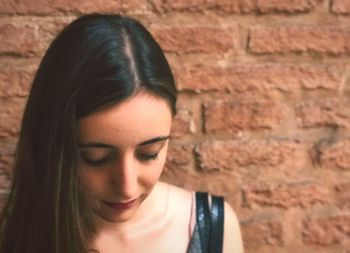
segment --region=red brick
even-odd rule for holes
[[[347,183],[342,183],[338,185],[335,187],[336,193],[336,201],[338,206],[343,209],[350,209],[350,182],[345,182]]]
[[[193,113],[191,111],[184,109],[180,109],[182,110],[178,110],[177,114],[174,118],[173,120],[171,136],[175,138],[178,138],[183,136],[187,134],[192,134],[196,132],[196,125],[194,119]]]
[[[7,173],[7,175],[11,175],[12,171],[13,173],[14,161],[14,156],[12,155],[0,155],[0,174],[3,173]]]
[[[3,173],[10,173],[14,170],[12,170],[14,163],[14,157],[15,147],[17,142],[17,138],[11,137],[9,138],[0,138],[0,174]]]
[[[0,138],[0,196],[1,194],[2,193],[7,192],[10,187],[11,182],[11,178],[13,170],[13,156],[15,149],[16,139],[14,138]],[[1,195],[0,197],[0,201],[1,202]],[[0,205],[0,209],[1,207],[2,202]]]
[[[1,155],[6,156],[10,156],[14,155],[15,151],[15,147],[17,143],[17,137],[12,137],[12,136],[8,138],[0,138],[0,157]]]
[[[17,143],[17,138],[12,136],[8,138],[1,138],[0,141],[0,155],[14,155],[15,151],[15,147]]]
[[[174,167],[166,170],[162,173],[161,181],[168,182],[175,185],[182,187],[191,191],[204,191],[209,192],[216,195],[224,196],[226,201],[227,201],[234,207],[238,208],[240,205],[240,197],[239,180],[236,176],[231,173],[214,173],[210,172],[210,173],[199,172],[194,170],[182,169],[178,169]]]
[[[2,138],[17,135],[20,127],[20,121],[22,117],[23,112],[25,103],[25,99],[21,98],[0,98],[0,138]]]
[[[175,26],[171,27],[167,26],[151,26],[151,31],[155,38],[166,52],[182,54],[195,53],[226,53],[230,51],[236,52],[238,49],[238,41],[239,33],[237,25],[229,28],[202,26]]]
[[[283,230],[283,226],[281,222],[274,221],[266,222],[259,222],[253,221],[255,222],[244,223],[241,225],[243,241],[245,248],[250,249],[258,249],[262,247],[267,245],[271,246],[280,247],[284,245]]]
[[[331,11],[338,14],[350,14],[350,2],[347,0],[332,0]]]
[[[336,99],[324,99],[322,100],[317,100],[307,101],[300,104],[296,106],[296,112],[300,127],[304,128],[319,127],[343,127],[347,128],[350,127],[350,107],[348,102]]]
[[[204,171],[227,170],[236,170],[247,169],[256,167],[261,168],[278,168],[280,169],[290,164],[296,167],[304,160],[303,158],[305,150],[301,144],[287,141],[249,139],[239,139],[241,140],[221,141],[207,141],[202,143],[195,148],[199,168]]]
[[[238,207],[238,202],[240,198],[239,183],[239,179],[234,175],[227,173],[213,173],[211,172],[207,173],[199,172],[185,179],[183,177],[182,179],[184,183],[184,187],[190,190],[195,191],[205,191],[215,195],[219,195],[225,197],[225,200],[229,202],[232,207]]]
[[[345,241],[349,241],[350,235],[350,216],[346,215],[341,215],[337,216],[321,218],[309,218],[303,222],[303,231],[302,229],[304,243],[310,245],[331,245],[344,243]]]
[[[0,62],[0,97],[17,96],[23,97],[28,95],[31,85],[34,74],[37,68],[37,66],[33,64],[28,64],[24,62],[14,61],[10,61],[7,59]]]
[[[350,36],[350,31],[341,29],[339,26],[273,26],[256,26],[250,29],[250,41],[248,47],[250,52],[259,54],[290,53],[314,53],[335,55],[346,54],[350,53],[350,46],[349,42]]]
[[[249,0],[238,0],[234,1],[230,0],[223,0],[219,1],[213,0],[196,0],[192,1],[178,0],[152,0],[155,10],[160,12],[177,11],[181,11],[196,12],[200,11],[213,10],[221,12],[230,13],[248,13],[257,12],[261,13],[280,12],[295,13],[302,12],[306,12],[311,10],[315,8],[318,4],[322,2],[321,0],[286,0],[282,1],[270,0],[259,1]]]
[[[344,75],[344,66],[325,65],[291,64],[245,64],[223,67],[213,66],[201,64],[195,64],[191,65],[183,63],[175,63],[173,68],[176,76],[179,90],[188,90],[197,92],[208,91],[248,92],[256,92],[265,94],[269,94],[273,90],[290,93],[297,93],[306,90],[338,90]]]
[[[278,0],[280,1],[272,0],[258,0],[257,3],[258,11],[264,13],[277,12],[298,13],[303,12],[307,12],[312,10],[323,2],[323,0]]]
[[[170,143],[169,145],[167,157],[166,166],[165,164],[166,169],[171,169],[175,170],[180,169],[187,169],[190,164],[192,163],[193,157],[193,146],[189,144],[190,145],[177,145]]]
[[[39,52],[39,43],[38,45],[39,36],[37,30],[38,28],[36,24],[19,21],[17,21],[14,19],[0,19],[0,54],[13,54],[25,56],[34,55]]]
[[[32,56],[41,57],[52,41],[65,26],[72,22],[76,18],[73,16],[60,16],[56,17],[20,17],[4,18],[0,19],[0,34],[2,35],[0,38],[0,54],[32,57]]]
[[[206,133],[231,133],[235,134],[241,131],[245,131],[267,129],[272,129],[279,126],[284,117],[286,108],[282,104],[277,104],[271,101],[249,101],[235,102],[217,101],[219,102],[209,103],[204,106],[205,128]]]
[[[216,10],[229,13],[251,12],[254,11],[255,7],[254,1],[250,0],[237,0],[239,1],[225,0],[218,1],[212,0],[194,0],[190,1],[180,0],[151,0],[155,10],[160,12],[177,11],[185,11],[194,12],[208,10]]]
[[[7,173],[1,173],[0,171],[0,191],[8,190],[11,184],[11,179],[10,181],[9,174]]]
[[[348,139],[339,141],[331,142],[322,141],[316,148],[317,154],[317,160],[323,168],[331,169],[336,170],[350,170],[350,140]]]
[[[318,204],[325,204],[330,202],[330,192],[323,187],[318,185],[301,183],[277,184],[263,184],[255,184],[251,186],[247,186],[243,187],[244,205],[250,208],[261,207],[274,207],[287,209],[293,207],[303,207],[303,208],[311,206]]]
[[[56,17],[52,18],[24,17],[14,17],[10,18],[4,18],[0,19],[0,34],[2,35],[0,38],[0,54],[12,55],[29,57],[36,56],[42,57],[41,56],[47,48],[53,39],[64,27],[74,19],[74,17]]]
[[[145,1],[137,0],[132,0],[127,2],[120,0],[103,0],[105,1],[97,0],[78,0],[74,1],[64,0],[23,0],[19,1],[13,0],[6,1],[0,1],[0,13],[15,14],[41,14],[39,15],[48,14],[63,13],[70,12],[82,14],[84,13],[101,12],[123,12],[131,10],[145,8]]]

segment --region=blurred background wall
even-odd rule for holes
[[[92,12],[109,12],[126,14],[140,19],[152,32],[166,52],[175,73],[180,94],[178,107],[179,112],[174,123],[174,130],[163,180],[189,189],[206,190],[212,193],[224,195],[236,211],[241,223],[246,252],[251,253],[350,253],[350,82],[349,78],[350,32],[350,0],[149,0],[145,1],[137,0],[0,0],[0,207],[4,203],[11,179],[11,164],[22,113],[33,75],[45,50],[54,36],[68,23],[79,15]]]

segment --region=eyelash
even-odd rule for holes
[[[86,156],[82,155],[82,159],[88,164],[95,167],[101,166],[110,162],[113,158],[111,155],[107,155],[107,156],[99,160],[92,160],[87,158]],[[137,154],[138,159],[142,161],[148,161],[157,160],[158,158],[159,152],[152,154]]]
[[[158,158],[158,154],[160,153],[157,153],[153,154],[138,154],[139,159],[141,160],[148,161],[153,160],[157,160]]]
[[[92,166],[96,167],[106,164],[110,161],[112,157],[109,155],[99,160],[92,160],[83,155],[82,154],[82,159],[88,164]]]

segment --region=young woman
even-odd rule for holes
[[[1,220],[0,249],[1,253],[66,253],[99,252],[103,253],[126,252],[158,253],[215,252],[204,243],[216,243],[226,253],[242,253],[241,237],[236,215],[225,202],[223,224],[215,229],[216,221],[223,217],[221,209],[214,207],[219,201],[209,198],[213,220],[208,222],[208,210],[204,208],[208,203],[208,197],[190,192],[158,181],[165,163],[172,119],[176,112],[176,100],[177,92],[171,70],[161,49],[147,30],[137,20],[117,15],[92,14],[80,17],[65,28],[52,43],[45,55],[36,74],[24,114],[15,160],[15,173],[11,192]],[[220,244],[220,236],[223,229],[223,237]]]

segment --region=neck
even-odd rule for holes
[[[143,201],[134,214],[129,220],[121,222],[109,222],[97,216],[96,215],[95,220],[97,227],[97,232],[96,239],[100,235],[111,235],[119,237],[125,237],[132,238],[137,237],[144,234],[161,227],[163,223],[165,223],[166,219],[169,194],[169,188],[167,184],[160,182],[158,182],[153,189],[147,198]]]

